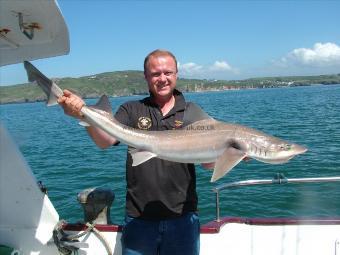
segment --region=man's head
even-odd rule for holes
[[[157,98],[169,98],[172,94],[176,86],[177,74],[177,61],[175,57],[171,52],[164,50],[156,50],[147,55],[144,61],[144,75],[149,87],[150,92]]]
[[[167,56],[171,57],[174,61],[176,65],[176,72],[178,72],[177,65],[177,60],[175,56],[169,51],[160,49],[157,49],[153,51],[146,56],[144,62],[144,75],[148,69],[148,66],[150,58],[155,57],[162,57]]]

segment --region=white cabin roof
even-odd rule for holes
[[[27,1],[17,0],[0,1],[0,66],[23,62],[25,60],[32,60],[68,54],[70,49],[69,36],[68,30],[63,17],[57,4],[54,0],[31,0]]]

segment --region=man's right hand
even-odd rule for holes
[[[65,114],[76,118],[81,119],[84,117],[82,113],[81,112],[82,107],[86,104],[85,103],[82,98],[68,90],[64,90],[63,93],[65,94],[58,99],[58,103],[63,107]],[[92,139],[96,144],[99,147],[103,149],[107,148],[118,142],[115,138],[109,135],[104,131],[94,126],[88,126],[90,127],[86,127],[87,131]]]
[[[70,91],[65,89],[63,92],[65,94],[58,99],[58,103],[63,107],[64,111],[64,113],[70,116],[80,119],[84,116],[83,115],[81,112],[81,108],[85,105],[85,103],[82,98],[81,98],[75,94]]]

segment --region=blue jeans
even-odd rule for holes
[[[196,213],[188,213],[178,218],[163,220],[144,220],[127,216],[125,219],[125,225],[123,229],[121,242],[122,240],[123,255],[198,255],[200,246],[200,226],[199,219]]]

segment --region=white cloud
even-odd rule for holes
[[[215,61],[214,64],[206,66],[201,65],[191,62],[183,64],[180,63],[178,64],[179,72],[182,77],[193,78],[208,78],[206,79],[221,78],[223,75],[226,79],[230,74],[238,74],[239,72],[236,68],[232,67],[228,62],[224,61]]]
[[[315,67],[323,67],[327,66],[340,65],[340,48],[337,44],[328,42],[329,43],[316,43],[313,48],[297,48],[290,52],[278,62],[284,66],[295,65]]]
[[[197,74],[201,71],[203,67],[202,66],[192,62],[191,62],[183,64],[179,63],[178,62],[178,67],[181,73],[182,73],[186,75],[193,75]]]
[[[215,71],[231,71],[232,69],[232,67],[225,61],[215,61],[215,62],[210,68],[210,70]]]

